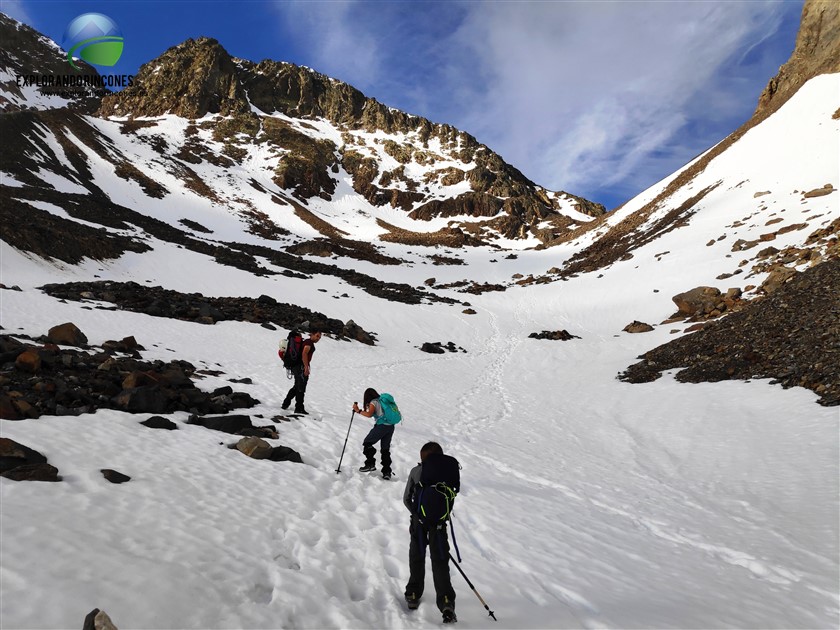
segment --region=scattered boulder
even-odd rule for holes
[[[760,286],[760,289],[766,294],[772,293],[792,279],[798,272],[794,269],[783,266],[777,266],[768,276]]]
[[[20,419],[20,415],[11,398],[4,393],[0,393],[0,419],[15,420]]]
[[[101,469],[100,472],[104,475],[105,479],[114,484],[120,484],[128,481],[132,478],[128,476],[112,469]]]
[[[170,420],[159,416],[153,416],[139,423],[150,428],[156,429],[177,430],[178,426]]]
[[[125,389],[113,398],[114,405],[119,409],[132,413],[153,413],[158,414],[167,413],[175,410],[170,408],[170,400],[165,391],[158,385],[151,386],[143,386]]]
[[[276,462],[285,461],[289,461],[297,463],[304,463],[299,453],[290,447],[282,446],[277,446],[272,449],[269,459]]]
[[[692,316],[698,313],[707,313],[713,310],[721,294],[720,290],[714,287],[701,286],[672,297],[673,302],[675,303],[680,313],[688,316]]]
[[[814,189],[803,193],[803,198],[809,198],[822,196],[827,195],[831,193],[835,190],[831,183],[826,183],[823,187]]]
[[[108,615],[103,611],[97,608],[95,608],[86,616],[83,625],[83,630],[118,630]]]
[[[75,324],[68,322],[48,329],[47,340],[52,343],[80,347],[86,347],[88,339]]]
[[[273,447],[267,442],[259,437],[252,436],[242,438],[236,445],[236,449],[248,456],[254,459],[267,459],[272,455]]]
[[[21,372],[35,373],[39,372],[41,368],[42,360],[40,356],[36,350],[32,349],[20,353],[15,360],[15,368]]]
[[[447,351],[452,352],[458,352],[458,351],[466,353],[466,350],[450,341],[445,344],[441,342],[424,342],[420,348],[421,351],[434,354],[443,354]]]
[[[254,428],[248,415],[235,415],[208,417],[201,417],[193,415],[188,418],[188,424],[196,424],[204,427],[210,429],[232,434],[236,434],[245,429],[250,429]]]
[[[640,333],[649,332],[654,330],[653,326],[646,323],[635,320],[623,328],[623,332],[634,333]]]
[[[0,438],[0,476],[18,481],[28,480],[33,481],[61,481],[57,468],[48,464],[46,456],[26,446],[7,438]]]
[[[361,328],[353,320],[349,320],[344,326],[341,332],[341,336],[353,340],[360,342],[367,345],[375,345],[373,336]]]

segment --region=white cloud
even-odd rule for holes
[[[665,176],[717,140],[720,129],[691,132],[691,127],[728,125],[727,132],[744,120],[769,76],[736,76],[723,71],[777,29],[783,17],[800,7],[768,0],[759,2],[567,2],[373,3],[359,2],[288,4],[283,10],[287,18],[294,19],[298,39],[319,70],[346,81],[386,103],[467,130],[541,185],[591,196],[604,188],[627,189],[631,194]]]

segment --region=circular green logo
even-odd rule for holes
[[[94,65],[103,66],[114,66],[121,57],[124,42],[121,31],[115,22],[105,15],[98,13],[86,13],[77,17],[69,23],[64,33],[63,46],[67,52],[68,61],[74,69],[79,69],[74,63],[74,56]]]

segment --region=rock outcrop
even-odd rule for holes
[[[653,349],[640,357],[642,361],[629,367],[619,378],[633,383],[648,382],[659,378],[663,371],[680,368],[675,378],[681,382],[713,382],[730,379],[770,378],[784,387],[801,386],[814,391],[819,397],[819,403],[827,406],[840,405],[840,303],[837,299],[837,288],[840,284],[840,260],[831,260],[797,274],[766,297],[749,303],[741,310],[722,319],[707,323],[700,330]]]
[[[840,72],[840,3],[823,0],[807,0],[804,5],[795,47],[790,59],[780,68],[778,74],[770,80],[759,99],[756,115],[763,117],[779,108],[808,80],[821,74]]]

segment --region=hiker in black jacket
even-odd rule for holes
[[[431,492],[435,499],[440,499],[436,489],[431,484],[430,475],[443,457],[455,463],[457,476],[457,461],[443,454],[441,446],[435,442],[427,442],[420,451],[421,462],[411,470],[405,489],[403,499],[404,504],[411,513],[409,557],[410,576],[405,591],[405,598],[409,609],[417,609],[424,590],[426,546],[430,551],[433,579],[436,595],[436,604],[443,616],[443,623],[450,623],[458,620],[455,614],[455,593],[451,583],[449,568],[449,545],[446,528],[451,501],[446,503],[448,512],[443,515],[435,514],[433,519],[426,519],[425,526],[422,520],[423,504],[428,502],[421,496]],[[459,479],[447,483],[454,486],[452,497],[458,491]],[[424,464],[427,468],[425,476],[423,470]]]

